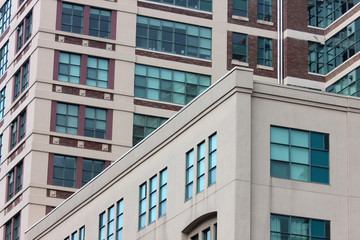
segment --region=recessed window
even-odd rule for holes
[[[92,36],[100,37],[105,38],[110,38],[111,20],[111,11],[102,9],[94,8],[90,8],[90,16],[89,31],[89,35]]]
[[[106,125],[107,119],[107,110],[101,109],[96,108],[86,107],[85,112],[85,125],[84,136],[92,137],[97,138],[106,139],[106,129],[107,123]]]
[[[134,114],[133,125],[133,145],[135,145],[143,139],[161,125],[168,119],[166,118],[156,117],[152,116],[136,114]]]
[[[14,100],[16,100],[22,92],[24,92],[27,88],[29,84],[29,60],[27,60],[16,73],[15,75],[14,94]]]
[[[109,62],[107,59],[92,57],[89,56],[87,60],[87,85],[92,86],[100,87],[103,88],[107,88],[108,86],[108,80]]]
[[[201,192],[204,190],[205,184],[205,141],[204,141],[197,146],[197,193]]]
[[[115,207],[114,205],[109,208],[108,209],[107,227],[107,239],[110,240],[114,239],[114,227],[115,221]]]
[[[99,215],[99,238],[97,239],[101,240],[105,240],[105,234],[106,216],[105,212],[104,212]]]
[[[258,0],[258,19],[261,20],[265,21],[272,22],[272,0]]]
[[[159,219],[162,215],[163,217],[166,213],[167,194],[167,169],[165,169],[160,172],[159,193]]]
[[[7,69],[8,55],[8,42],[6,42],[0,50],[0,77],[2,77],[5,73]]]
[[[82,170],[82,185],[84,185],[87,183],[105,169],[105,162],[103,161],[89,159],[85,159],[85,157],[82,162],[83,169]]]
[[[17,51],[19,51],[26,42],[30,39],[31,35],[32,17],[32,12],[30,12],[21,23],[17,28]]]
[[[215,183],[216,181],[216,174],[217,156],[217,135],[215,134],[209,137],[209,169],[208,180],[208,184],[209,186]]]
[[[25,137],[25,133],[26,115],[26,109],[16,117],[13,121],[10,126],[11,136],[11,149],[12,149]]]
[[[141,185],[140,184],[139,191],[139,224],[138,222],[139,227],[138,228],[139,230],[145,227],[146,225],[146,194],[147,196],[146,189],[146,182]]]
[[[52,184],[54,185],[74,188],[76,185],[76,158],[74,157],[60,155],[56,155],[55,154],[54,159],[53,181]]]
[[[4,87],[0,92],[0,121],[4,116],[5,111],[5,107],[6,91],[6,87]]]
[[[160,2],[165,4],[176,5],[176,6],[188,8],[211,12],[212,10],[212,0],[148,0],[151,1],[156,2]]]
[[[61,103],[57,103],[56,116],[56,132],[72,134],[77,135],[78,131],[78,122],[79,110],[79,106],[70,104]]]
[[[8,26],[9,26],[11,17],[11,0],[7,0],[2,6],[0,9],[0,35],[4,33]]]
[[[78,235],[77,231],[71,234],[71,240],[78,240]]]
[[[84,226],[80,228],[79,231],[79,240],[85,240],[85,226]]]
[[[149,193],[150,194],[149,199],[149,224],[155,221],[156,220],[156,216],[157,196],[157,177],[155,174],[155,176],[151,178],[149,182],[150,182]]]
[[[248,62],[248,36],[245,34],[237,33],[233,32],[232,35],[232,59],[237,60],[241,62]]]
[[[272,46],[272,39],[258,37],[258,64],[260,65],[272,67],[273,65]]]
[[[23,175],[23,162],[20,162],[17,166],[12,169],[7,175],[8,179],[8,186],[7,184],[8,189],[8,193],[7,200],[9,200],[22,189]]]
[[[185,196],[185,200],[188,200],[192,198],[193,194],[193,182],[194,172],[193,174],[194,168],[194,151],[193,149],[186,153],[186,179]]]
[[[314,132],[271,126],[271,176],[275,177],[284,178],[302,181],[322,183],[329,184],[329,134]]]
[[[20,238],[20,213],[18,213],[5,224],[5,240],[19,240]]]
[[[118,240],[122,240],[123,226],[123,200],[121,200],[117,202],[117,211],[116,228],[116,239]]]
[[[205,59],[211,59],[211,40],[212,30],[209,28],[165,20],[146,17],[142,16],[137,17],[136,47],[157,51],[164,52]]]
[[[248,1],[246,0],[233,0],[233,15],[244,17],[248,17]]]
[[[62,13],[61,30],[64,31],[82,34],[83,32],[83,25],[84,7],[79,5],[67,3],[63,3],[62,6]]]
[[[81,55],[63,52],[60,52],[59,57],[59,67],[58,80],[60,81],[74,83],[80,84],[80,73],[81,59]]]

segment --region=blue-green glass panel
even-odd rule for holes
[[[321,237],[325,237],[325,226],[324,221],[320,220],[311,220],[311,234],[312,236]]]
[[[275,232],[288,233],[289,233],[289,220],[290,218],[286,216],[275,215],[271,215],[271,231]]]
[[[310,229],[309,228],[309,219],[305,218],[292,217],[291,220],[291,234],[301,235],[308,236],[309,234]]]
[[[281,162],[273,161],[271,163],[271,175],[272,177],[287,178],[287,180],[290,176],[290,164],[285,162]]]
[[[305,131],[297,130],[290,130],[290,143],[292,146],[309,147],[309,132]]]
[[[307,181],[309,181],[309,166],[307,165],[291,164],[291,168],[290,172],[291,176],[290,178],[294,180]]]
[[[329,167],[329,152],[325,151],[313,150],[311,150],[311,164],[314,165],[325,167]]]
[[[285,128],[277,127],[272,126],[271,129],[271,142],[274,143],[289,144],[289,130]]]
[[[329,184],[329,169],[325,168],[316,167],[312,166],[311,169],[311,180],[314,182],[322,183],[327,184]]]
[[[311,148],[322,149],[324,149],[324,134],[321,133],[311,132]]]
[[[271,158],[272,160],[289,161],[289,147],[287,146],[276,144],[271,144]]]
[[[293,162],[305,164],[309,164],[309,149],[305,148],[291,147],[290,154],[290,158],[291,162]]]

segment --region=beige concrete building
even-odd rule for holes
[[[345,239],[354,240],[360,238],[359,224],[360,194],[358,187],[360,165],[358,163],[357,131],[360,127],[360,99],[336,95],[322,92],[255,81],[251,70],[239,69],[233,71],[217,82],[135,147],[130,150],[85,186],[78,191],[26,232],[26,239],[116,239],[183,239],[264,239]]]
[[[297,1],[291,0],[227,0],[88,0],[0,0],[0,194],[5,197],[0,198],[0,238],[7,240],[24,239],[26,230],[132,147],[235,66],[239,66],[253,70],[253,80],[295,86],[358,96],[360,73],[359,62],[360,40],[360,0]]]

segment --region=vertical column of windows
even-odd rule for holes
[[[192,198],[193,192],[193,180],[194,158],[194,151],[193,149],[187,153],[186,156],[186,183],[185,196],[185,200],[188,200]]]
[[[215,183],[216,181],[216,174],[217,156],[217,135],[215,134],[209,137],[209,167],[208,184],[209,186]]]
[[[167,192],[167,169],[165,169],[160,172],[159,195],[159,219],[162,215],[163,217],[166,213]]]
[[[98,239],[101,240],[105,240],[105,226],[106,222],[105,218],[106,218],[105,212],[104,212],[99,215],[99,234]]]
[[[200,143],[197,148],[198,152],[197,163],[197,193],[198,193],[204,190],[205,184],[205,141],[201,143]]]
[[[156,216],[157,194],[157,177],[156,175],[150,179],[149,194],[149,224],[155,221],[156,220]]]
[[[0,35],[3,34],[8,27],[10,23],[11,15],[11,0],[7,0],[2,6],[0,9]]]
[[[20,236],[20,213],[18,213],[5,224],[5,240],[19,240]]]
[[[139,226],[139,230],[145,227],[146,225],[146,182],[141,185],[140,184],[139,191]]]
[[[121,200],[117,202],[117,211],[116,228],[116,240],[122,240],[123,224],[123,200]]]
[[[21,23],[17,28],[17,50],[18,52],[29,39],[30,39],[31,35],[32,16],[32,12],[30,12]]]
[[[26,115],[26,108],[24,111],[17,116],[11,124],[10,126],[11,138],[11,144],[10,149],[13,149],[25,136]]]
[[[115,224],[115,208],[113,204],[108,210],[108,214],[107,231],[107,240],[114,240],[115,238],[114,232]]]

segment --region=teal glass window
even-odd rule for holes
[[[92,57],[89,56],[87,60],[87,85],[92,86],[107,88],[108,86],[108,78],[109,64],[109,60],[107,59]]]
[[[167,169],[165,169],[160,172],[159,187],[159,218],[165,215],[166,213],[167,195]]]
[[[4,116],[5,111],[3,110],[5,110],[5,106],[6,92],[6,87],[4,87],[0,92],[0,118],[1,120]]]
[[[258,64],[261,65],[268,66],[272,67],[273,65],[272,43],[272,39],[258,37]]]
[[[25,136],[26,118],[26,109],[18,115],[12,122],[10,126],[11,139],[11,143],[10,148],[13,149]]]
[[[355,96],[360,97],[360,67],[359,67],[354,70],[346,75],[336,82],[328,87],[325,91],[344,95]]]
[[[111,20],[111,11],[102,9],[94,8],[91,7],[90,10],[89,34],[88,35],[93,36],[105,38],[110,38]]]
[[[3,76],[7,69],[8,55],[8,42],[6,42],[0,50],[0,77]]]
[[[58,80],[60,81],[74,83],[79,84],[80,82],[81,62],[81,56],[77,54],[75,54],[64,52],[60,52],[59,57],[59,67]]]
[[[308,71],[311,72],[315,73],[324,74],[325,70],[324,65],[324,46],[320,44],[313,42],[308,42]]]
[[[212,0],[150,0],[148,1],[159,2],[166,4],[174,5],[176,6],[194,9],[211,12],[212,10]]]
[[[80,228],[79,231],[79,240],[85,240],[85,226],[84,226]]]
[[[330,240],[330,221],[298,217],[288,216],[283,215],[271,214],[271,235],[270,240],[289,239],[303,239]]]
[[[194,172],[193,174],[194,168],[194,151],[193,149],[186,153],[186,179],[185,196],[185,200],[188,200],[192,198],[193,194],[193,182]]]
[[[63,31],[82,34],[83,32],[83,25],[84,7],[79,5],[67,3],[63,2],[62,7],[62,9],[61,30]]]
[[[78,240],[78,234],[79,233],[75,232],[73,234],[72,232],[71,239],[72,240]]]
[[[213,134],[213,135],[209,137],[209,167],[208,184],[209,186],[215,183],[216,181],[216,174],[217,156],[217,134]]]
[[[74,157],[59,155],[55,155],[54,158],[53,180],[53,185],[59,186],[70,187],[75,188],[76,176],[76,158]]]
[[[233,15],[244,17],[248,17],[248,1],[246,0],[233,0]]]
[[[138,114],[134,114],[133,118],[133,145],[135,145],[143,139],[161,125],[168,119],[164,118],[152,116]]]
[[[123,235],[123,211],[124,202],[122,198],[121,200],[117,202],[117,210],[116,227],[116,240],[121,240],[123,239],[122,235]]]
[[[241,62],[248,62],[248,36],[245,34],[237,33],[233,32],[232,35],[232,58]]]
[[[30,38],[31,36],[32,15],[32,12],[30,12],[20,24],[16,29],[17,29],[17,51],[19,51]]]
[[[14,100],[16,100],[23,91],[28,87],[29,77],[29,61],[26,61],[21,67],[15,75],[14,94]]]
[[[56,132],[72,134],[77,135],[78,131],[78,123],[79,107],[75,105],[62,103],[57,103],[56,118]]]
[[[200,74],[162,68],[136,64],[135,67],[135,97],[180,104],[184,105],[188,103],[207,88],[211,84],[211,80],[210,76]]]
[[[201,192],[204,190],[205,184],[205,141],[197,145],[197,193]]]
[[[258,19],[261,20],[265,21],[272,22],[272,0],[258,0]]]
[[[156,216],[157,196],[157,177],[156,175],[150,179],[149,194],[149,224],[155,221],[156,220]]]
[[[83,161],[82,170],[82,185],[84,185],[87,183],[105,169],[105,162],[103,161],[98,160],[86,159],[84,157]]]
[[[99,234],[98,239],[101,240],[105,240],[105,234],[106,218],[106,213],[104,212],[99,215]]]
[[[270,147],[271,163],[271,177],[285,178],[295,180],[328,184],[329,184],[329,135],[324,133],[320,133],[286,128],[274,126],[271,126],[271,143]]]
[[[139,230],[144,228],[146,225],[146,194],[147,196],[146,189],[146,182],[139,186],[139,217],[138,228]]]
[[[108,209],[107,227],[107,240],[114,240],[115,238],[114,234],[115,220],[115,207],[114,205],[109,208]]]
[[[0,35],[4,33],[8,26],[9,26],[11,17],[11,0],[7,0],[2,6],[0,9]]]
[[[5,225],[5,232],[4,237],[5,235],[5,240],[19,240],[20,238],[20,213],[17,213],[14,217],[9,220]]]
[[[88,107],[86,107],[85,112],[85,123],[84,136],[97,138],[106,139],[107,116],[107,110],[103,109],[94,108]]]
[[[211,44],[212,30],[209,28],[188,24],[141,16],[137,16],[136,47],[157,51],[169,53],[204,59],[211,59]]]

